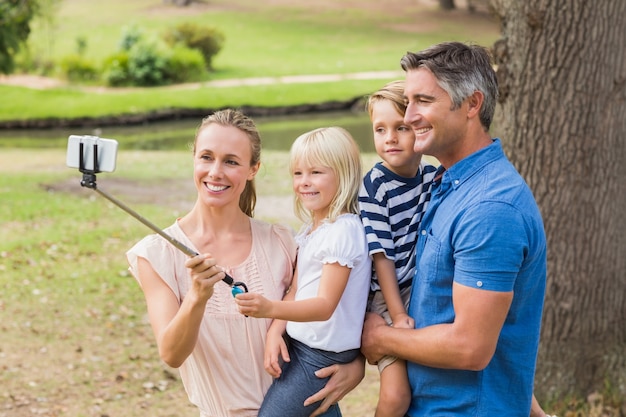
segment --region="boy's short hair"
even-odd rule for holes
[[[405,80],[396,80],[386,84],[386,85],[369,96],[366,103],[366,109],[371,119],[372,117],[374,104],[378,102],[387,100],[391,102],[400,115],[404,116],[407,106],[407,101],[404,95],[404,90]]]

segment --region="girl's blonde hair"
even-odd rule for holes
[[[308,166],[321,166],[331,168],[338,179],[338,188],[337,195],[331,200],[328,218],[332,223],[340,214],[347,213],[359,214],[358,205],[358,192],[362,177],[362,165],[359,148],[353,138],[347,130],[339,127],[326,127],[316,129],[301,135],[293,143],[290,153],[290,172],[292,176],[297,165],[302,164]],[[296,195],[294,204],[296,217],[305,222],[312,220],[313,214],[303,206],[299,198]]]
[[[383,101],[390,101],[398,113],[404,117],[407,106],[407,101],[404,95],[405,80],[396,80],[388,83],[380,89],[369,96],[365,106],[371,120],[374,104]]]
[[[253,166],[260,162],[261,150],[261,140],[259,132],[253,120],[248,117],[238,110],[228,109],[224,109],[216,112],[204,118],[197,130],[194,142],[193,149],[194,156],[196,151],[196,141],[201,131],[208,126],[212,124],[217,124],[227,127],[234,127],[240,130],[246,134],[250,141],[251,155],[250,166]],[[255,183],[254,178],[246,182],[246,185],[240,197],[239,206],[246,215],[253,217],[255,205],[257,200]]]

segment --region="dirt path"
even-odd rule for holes
[[[196,89],[206,87],[226,88],[228,87],[260,85],[285,84],[312,83],[335,82],[347,80],[358,80],[387,79],[395,77],[400,77],[403,75],[402,71],[380,71],[378,72],[365,72],[341,74],[295,75],[291,76],[269,77],[260,77],[236,79],[229,79],[201,82],[179,84],[161,87],[159,88],[174,89]],[[59,79],[27,74],[4,75],[0,74],[0,84],[26,87],[34,89],[47,89],[61,87],[69,85],[66,81]],[[115,88],[100,86],[98,87],[82,87],[81,90],[102,93],[109,93],[126,92],[133,89],[133,87]]]
[[[26,74],[20,74],[8,75],[0,74],[0,84],[7,85],[28,87],[35,89],[45,89],[58,87],[66,85],[68,84],[62,80],[53,78]]]

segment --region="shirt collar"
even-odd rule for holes
[[[470,178],[483,167],[491,162],[504,156],[500,138],[494,138],[490,145],[477,151],[454,164],[443,173],[442,184],[447,184],[455,188],[458,187]]]

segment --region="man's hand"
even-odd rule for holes
[[[330,377],[324,388],[319,391],[305,400],[304,407],[320,401],[322,401],[319,407],[312,413],[310,417],[314,417],[322,414],[328,410],[331,405],[338,403],[341,399],[358,385],[364,377],[365,373],[365,362],[363,357],[359,355],[358,359],[346,364],[336,364],[319,370],[315,373],[318,378],[325,378]]]
[[[365,320],[363,328],[361,346],[361,351],[365,356],[370,364],[375,365],[385,354],[382,350],[378,342],[376,335],[377,330],[381,327],[387,327],[385,320],[379,315],[375,313],[366,313]]]

